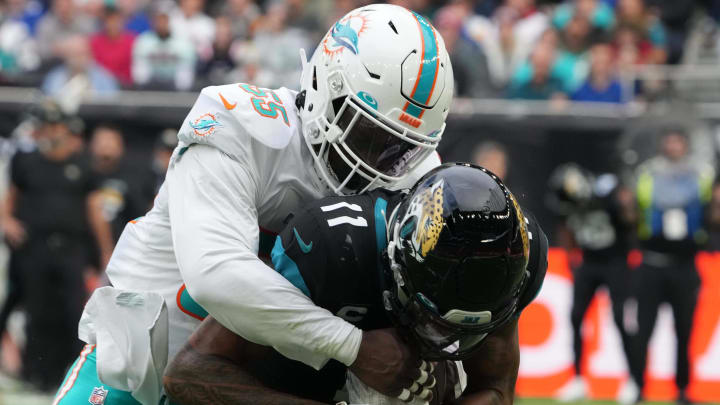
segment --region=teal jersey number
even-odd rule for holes
[[[239,87],[248,93],[252,94],[251,101],[256,112],[262,116],[275,119],[281,114],[286,125],[290,126],[287,113],[280,98],[274,91],[267,89],[262,89],[252,85],[246,84],[240,84]]]

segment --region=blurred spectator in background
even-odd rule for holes
[[[560,32],[560,47],[554,67],[557,77],[563,78],[563,91],[571,93],[581,85],[587,76],[589,68],[587,51],[593,39],[593,29],[588,18],[581,13],[575,13]]]
[[[503,4],[513,10],[518,14],[518,18],[513,27],[513,38],[521,48],[531,47],[536,42],[549,26],[549,22],[546,15],[537,10],[535,0],[505,0]],[[530,53],[526,51],[526,56]]]
[[[497,9],[491,19],[478,15],[469,17],[466,23],[467,35],[474,40],[484,53],[488,60],[490,73],[494,84],[497,88],[508,83],[513,73],[525,62],[532,52],[534,47],[548,27],[548,18],[543,14],[536,11],[533,0],[506,0],[503,6]]]
[[[658,54],[654,51],[651,43],[635,28],[629,25],[622,24],[616,29],[613,42],[614,50],[618,64],[621,70],[632,71],[636,65],[650,64]]]
[[[205,4],[205,0],[179,0],[179,7],[176,7],[170,14],[170,29],[172,35],[188,39],[194,47],[197,58],[201,61],[208,60],[212,55],[212,45],[215,34],[215,27],[214,20],[203,12]]]
[[[475,2],[474,7],[474,14],[482,16],[488,17],[492,16],[499,6],[502,0],[483,0],[481,1]]]
[[[507,170],[508,158],[506,149],[502,144],[492,141],[486,141],[479,144],[475,149],[472,156],[473,163],[489,170],[504,182],[507,176]]]
[[[126,159],[124,138],[120,128],[110,125],[104,124],[95,128],[90,143],[91,166],[98,182],[98,189],[103,218],[111,225],[114,242],[118,240],[121,233],[127,223],[145,214],[151,206],[152,200],[155,193],[155,185],[153,177],[149,172],[150,168],[143,165],[133,164]]]
[[[169,16],[172,8],[172,2],[159,1],[153,5],[152,19],[153,29],[142,34],[137,38],[133,46],[132,67],[132,75],[134,83],[139,87],[144,88],[168,90],[188,90],[192,87],[195,77],[195,55],[193,45],[185,38],[171,33]]]
[[[437,10],[438,6],[451,5],[459,6],[467,10],[464,15],[467,15],[472,12],[473,4],[476,0],[455,0],[443,1],[421,0],[388,0],[387,3],[400,6],[412,10],[421,15],[428,17],[433,16],[433,12]],[[367,3],[372,3],[375,1],[369,0],[362,0],[355,3],[363,3],[360,5],[364,5]]]
[[[220,16],[215,19],[216,32],[213,43],[212,56],[209,60],[202,62],[198,68],[198,74],[203,80],[203,85],[211,85],[221,83],[229,83],[237,81],[231,76],[236,67],[236,62],[233,56],[233,46],[235,44],[232,28],[232,22],[228,17]],[[237,52],[237,45],[234,50]]]
[[[79,320],[86,296],[83,270],[88,258],[88,241],[91,230],[104,258],[109,256],[112,250],[112,240],[108,224],[103,221],[95,190],[95,183],[86,160],[81,157],[66,120],[45,122],[39,130],[37,151],[17,154],[11,160],[10,186],[5,199],[3,214],[3,228],[22,278],[24,305],[27,314],[26,333],[26,344],[23,355],[23,377],[41,391],[55,390],[66,368],[80,347],[75,324]]]
[[[260,9],[254,0],[230,0],[216,3],[220,6],[214,15],[221,16],[228,18],[232,25],[232,35],[234,39],[246,40],[251,38],[254,28],[262,14]]]
[[[672,307],[677,343],[677,360],[675,381],[678,389],[677,403],[689,403],[686,390],[689,380],[689,369],[688,346],[700,284],[700,280],[695,264],[695,255],[707,240],[705,212],[711,199],[714,171],[711,166],[690,157],[689,137],[682,128],[670,128],[662,135],[659,155],[648,160],[638,167],[636,188],[638,228],[638,235],[642,252],[642,264],[633,272],[634,284],[632,294],[637,302],[637,329],[634,355],[631,362],[631,375],[638,386],[640,398],[644,387],[648,344],[654,328],[659,305],[667,301]]]
[[[42,17],[44,12],[44,3],[36,0],[6,0],[4,14],[11,19],[23,23],[27,28],[31,36],[34,36],[36,32],[37,24]]]
[[[128,86],[132,83],[131,70],[132,49],[135,38],[134,34],[124,28],[125,23],[123,14],[113,6],[104,8],[102,30],[95,34],[90,39],[90,45],[94,59],[98,64],[110,72],[123,86]]]
[[[529,61],[519,67],[515,72],[509,85],[508,92],[509,98],[520,99],[538,100],[561,99],[565,98],[563,91],[563,78],[557,76],[555,71],[553,70],[556,51],[551,41],[541,41],[534,49]]]
[[[613,10],[608,4],[600,0],[576,0],[562,4],[555,9],[552,20],[553,25],[560,30],[564,30],[575,16],[580,16],[588,20],[592,28],[607,32],[611,30],[615,22]]]
[[[627,215],[634,202],[631,192],[621,187],[616,176],[608,173],[596,176],[573,162],[557,167],[551,175],[548,188],[547,205],[561,220],[556,239],[562,247],[567,250],[573,274],[573,295],[571,317],[573,332],[574,366],[574,378],[559,390],[558,398],[563,402],[579,401],[588,396],[589,387],[583,376],[583,344],[582,333],[583,319],[598,289],[603,286],[607,287],[611,297],[613,318],[620,334],[624,352],[628,357],[632,351],[630,340],[624,329],[624,306],[627,293],[627,280],[630,274],[626,264],[630,243],[629,237],[633,219]]]
[[[96,25],[96,30],[100,28],[99,24],[102,19],[103,13],[106,6],[110,5],[114,5],[114,0],[73,0],[80,11],[95,21]]]
[[[59,52],[62,57],[63,64],[50,71],[45,78],[42,85],[42,89],[45,94],[55,97],[62,95],[64,99],[70,95],[99,94],[109,94],[118,90],[118,84],[108,71],[94,63],[88,39],[83,36],[72,36],[64,39],[58,46]]]
[[[255,81],[258,86],[270,88],[285,87],[296,89],[302,68],[298,62],[298,48],[304,48],[306,52],[311,51],[309,37],[304,30],[287,27],[288,7],[284,1],[271,1],[264,17],[256,32],[252,47],[256,48],[256,52],[249,52],[249,62],[244,55],[240,55],[244,64],[248,62],[264,67],[255,75]]]
[[[462,97],[491,98],[498,93],[498,90],[492,87],[488,66],[488,62],[480,47],[470,41],[463,33],[463,17],[458,7],[450,5],[440,9],[435,16],[434,25],[442,37],[451,60],[456,87],[456,95]]]
[[[157,192],[164,181],[167,170],[169,166],[170,160],[174,150],[178,143],[177,134],[177,130],[173,128],[167,128],[160,133],[157,137],[153,151],[152,169],[155,175],[155,192]]]
[[[640,53],[647,56],[642,57],[643,63],[660,64],[667,62],[667,53],[666,48],[667,42],[665,30],[658,16],[650,12],[646,7],[643,0],[618,0],[617,11],[617,18],[618,24],[622,29],[616,33],[617,41],[621,43],[629,41],[629,38],[621,38],[621,35],[629,36],[629,32],[633,32],[637,38],[633,41],[640,44]]]
[[[37,41],[41,59],[46,62],[59,56],[57,46],[67,38],[82,35],[87,35],[95,31],[95,22],[88,16],[82,13],[76,6],[74,0],[53,0],[51,10],[39,21],[37,29]]]
[[[310,42],[315,43],[320,41],[330,25],[335,19],[332,12],[334,7],[333,1],[327,0],[281,0],[286,3],[288,9],[287,13],[288,17],[287,26],[305,31],[309,37]],[[419,12],[418,8],[412,10]],[[354,5],[352,8],[358,7],[358,5]]]
[[[151,24],[150,19],[146,12],[144,11],[145,1],[141,0],[116,0],[116,6],[121,12],[124,18],[125,24],[125,29],[136,34],[140,34],[151,29]],[[141,1],[144,4],[140,4]]]
[[[584,84],[572,93],[571,99],[575,101],[615,103],[623,103],[625,100],[623,94],[623,90],[613,58],[613,51],[611,46],[606,43],[599,43],[592,47],[590,53],[590,72]]]
[[[671,64],[675,64],[680,62],[690,26],[690,24],[693,20],[693,14],[699,4],[708,5],[713,1],[677,0],[647,0],[647,5],[656,10],[661,20],[666,42],[665,46],[668,53],[667,58],[667,62]]]
[[[333,4],[330,15],[325,22],[324,32],[321,33],[324,34],[334,23],[352,10],[360,6],[360,4],[365,4],[366,0],[362,0],[362,3],[358,2],[361,0],[335,0]]]
[[[12,18],[8,11],[9,4],[0,4],[0,82],[17,78],[21,74],[35,69],[39,66],[40,62],[37,52],[37,45],[33,38],[27,25],[21,20]]]

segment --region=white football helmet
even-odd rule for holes
[[[319,45],[308,63],[303,55],[303,70],[298,101],[304,136],[314,158],[319,174],[337,194],[357,193],[379,186],[387,186],[400,180],[429,154],[433,152],[440,141],[453,94],[454,82],[451,64],[442,37],[424,17],[402,7],[384,4],[374,4],[353,10],[334,24]]]

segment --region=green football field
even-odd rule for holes
[[[617,402],[613,401],[593,401],[589,400],[585,401],[580,401],[568,403],[564,403],[557,401],[553,399],[539,399],[541,398],[534,399],[522,398],[516,400],[515,403],[519,405],[560,405],[558,404],[567,405],[584,405],[588,404],[597,405],[617,405]],[[644,402],[643,404],[651,405],[652,404],[658,405],[667,404],[672,404],[669,402]]]

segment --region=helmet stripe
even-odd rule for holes
[[[421,37],[422,49],[420,68],[416,80],[410,99],[419,104],[428,105],[435,87],[436,82],[439,69],[438,45],[436,35],[430,23],[423,17],[413,12],[412,13],[417,22]],[[418,118],[422,116],[424,109],[418,108],[409,109],[410,103],[406,103],[404,110],[410,114]]]
[[[423,112],[425,110],[415,105],[408,102],[406,102],[406,105],[404,111],[413,116],[419,118],[421,117]]]

